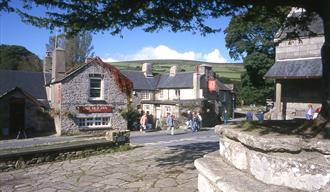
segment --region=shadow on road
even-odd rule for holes
[[[204,142],[200,143],[193,143],[185,145],[183,145],[171,146],[166,158],[158,158],[157,157],[156,162],[158,162],[158,166],[181,166],[190,165],[188,164],[193,165],[194,160],[203,157],[205,154],[219,150],[219,142]],[[196,169],[192,166],[190,166],[191,167],[187,169]]]

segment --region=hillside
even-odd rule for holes
[[[0,69],[12,70],[27,71],[42,71],[42,61],[34,54],[25,48],[26,47],[15,45],[6,45],[2,44],[1,46],[0,44]]]
[[[168,73],[170,69],[170,67],[174,65],[178,65],[181,69],[183,71],[194,71],[196,65],[199,64],[207,64],[212,65],[214,71],[220,79],[222,79],[227,83],[235,82],[239,82],[241,73],[245,70],[242,64],[240,63],[212,63],[199,61],[185,60],[140,60],[136,61],[129,61],[115,62],[111,62],[111,64],[122,70],[136,70],[140,71],[143,63],[152,63],[153,65],[153,72],[156,73]]]

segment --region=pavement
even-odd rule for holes
[[[93,156],[81,159],[49,163],[42,165],[13,171],[0,173],[0,191],[6,192],[11,191],[17,192],[24,191],[87,191],[146,191],[150,192],[183,191],[197,191],[197,172],[193,164],[194,160],[201,157],[205,154],[215,151],[219,149],[219,145],[213,129],[206,129],[203,131],[194,133],[184,130],[177,130],[176,135],[167,135],[165,131],[141,133],[139,132],[132,132],[131,137],[132,143],[138,146],[142,146],[129,151]],[[25,141],[25,145],[42,144],[42,139],[44,142],[66,142],[72,139],[79,139],[79,137],[67,137],[60,139],[49,137],[49,139],[43,138],[37,138]],[[5,146],[9,147],[15,142],[1,141],[0,147]],[[16,141],[20,147],[24,144],[23,140]],[[82,139],[92,139],[89,136]]]

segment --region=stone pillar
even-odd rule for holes
[[[276,81],[276,95],[275,99],[276,97],[275,105],[277,116],[281,116],[282,111],[281,108],[281,97],[282,87],[281,82]]]

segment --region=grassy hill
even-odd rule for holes
[[[198,61],[188,60],[139,60],[137,61],[127,61],[115,62],[111,62],[112,65],[120,69],[121,70],[135,70],[140,71],[142,68],[142,64],[145,63],[152,63],[153,65],[153,72],[156,73],[169,73],[170,67],[174,65],[175,65],[179,66],[182,71],[194,71],[197,64],[205,64],[212,65],[213,70],[217,75],[219,77],[224,80],[224,81],[229,83],[232,82],[239,82],[241,73],[245,70],[242,64],[240,63],[214,63]]]

